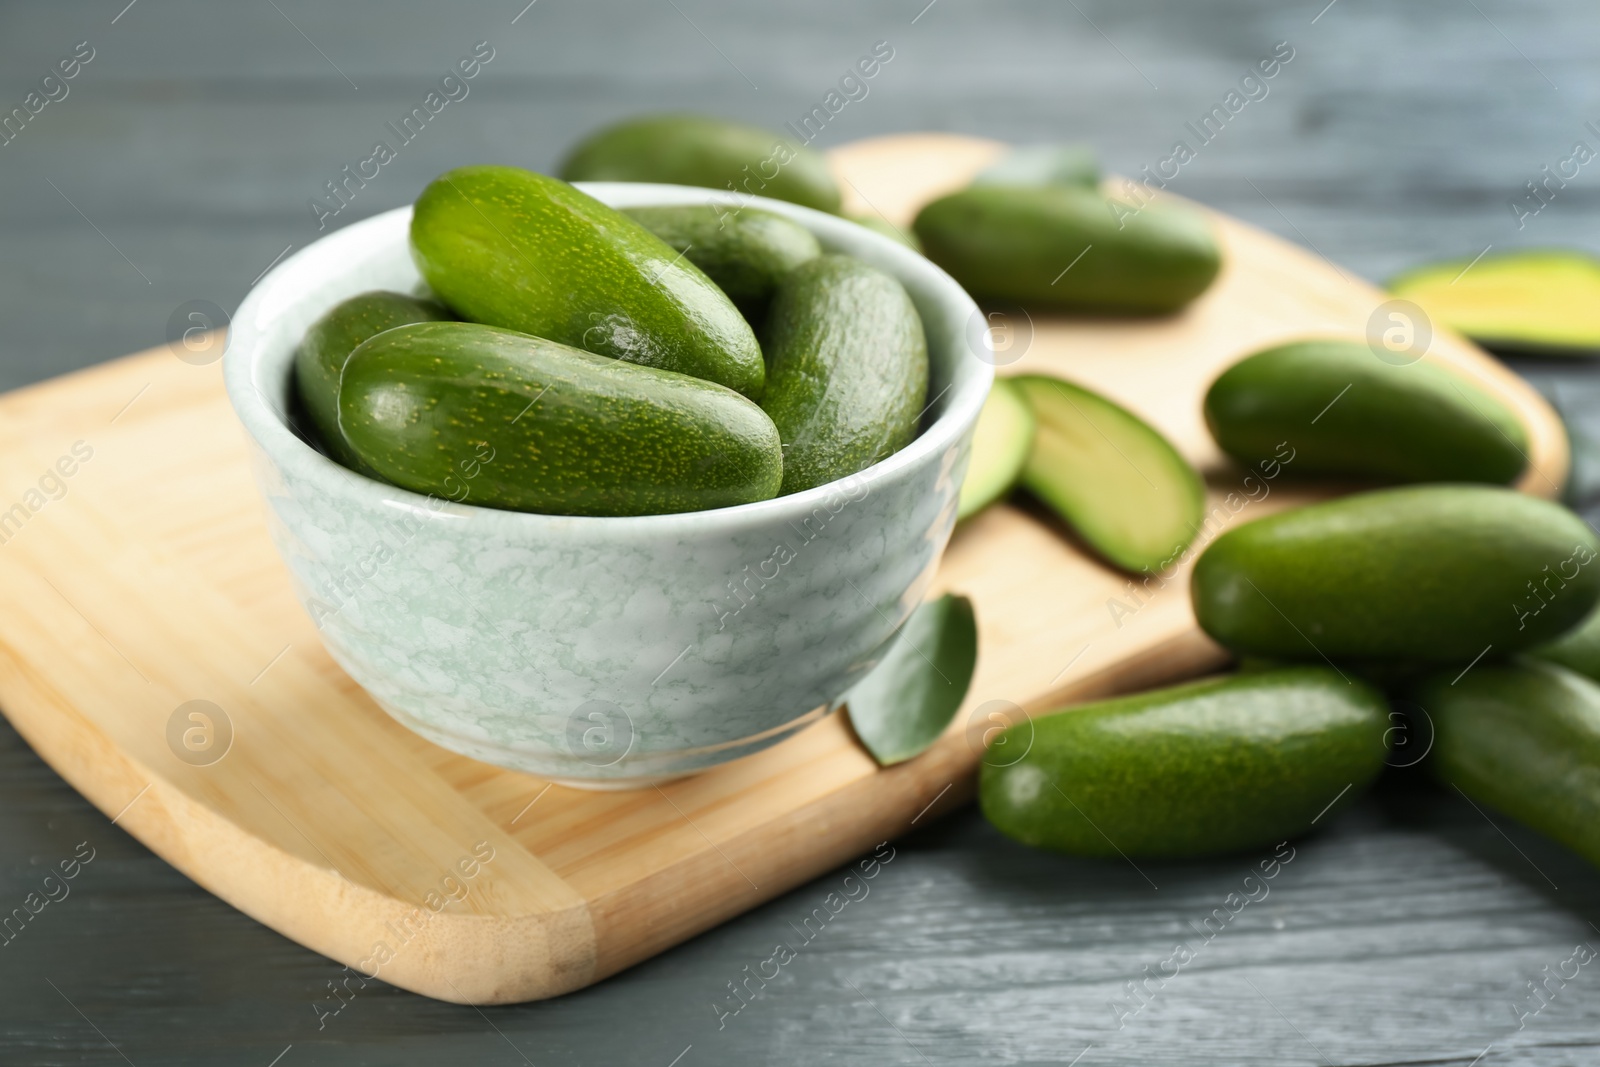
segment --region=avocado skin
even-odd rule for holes
[[[565,181],[655,182],[733,190],[790,202],[836,214],[841,204],[841,193],[822,155],[772,131],[695,114],[662,114],[628,120],[596,131],[573,149],[559,170]]]
[[[1600,681],[1600,610],[1596,610],[1574,627],[1552,641],[1532,648],[1525,654],[1529,657],[1557,664],[1596,681]]]
[[[387,291],[372,291],[349,298],[328,311],[309,328],[295,356],[294,380],[303,407],[319,439],[319,443],[333,459],[345,466],[360,469],[357,458],[340,435],[338,427],[338,390],[340,373],[351,352],[364,341],[388,329],[415,322],[452,320],[449,310],[433,301]]]
[[[341,432],[364,464],[385,480],[404,489],[486,507],[569,515],[622,516],[706,510],[774,497],[782,481],[782,453],[776,428],[757,405],[730,389],[689,376],[618,361],[512,331],[471,323],[420,323],[389,330],[360,345],[346,362],[339,394]]]
[[[556,179],[508,166],[471,166],[447,172],[428,185],[416,203],[410,233],[413,259],[432,290],[465,319],[543,337],[604,356],[713,381],[753,397],[761,394],[765,371],[755,334],[725,294],[695,266],[632,219]]]
[[[987,759],[980,770],[979,797],[983,813],[1003,834],[1025,844],[1083,856],[1184,857],[1217,854],[1271,845],[1307,831],[1333,803],[1351,800],[1381,772],[1387,750],[1388,708],[1376,690],[1322,667],[1291,667],[1211,679],[1066,710],[1012,726],[995,742],[992,752],[1027,752],[1009,766]]]
[[[1208,222],[1198,210],[1180,204],[1152,204],[1135,214],[1125,207],[1121,227],[1112,201],[1096,190],[1065,185],[975,185],[927,204],[913,223],[927,257],[947,271],[979,302],[1014,302],[1028,307],[1108,314],[1167,314],[1181,309],[1209,287],[1220,269],[1220,253]]]
[[[974,185],[1005,185],[1010,186],[1065,185],[1095,189],[1101,181],[1101,172],[1095,153],[1087,145],[1042,143],[1018,146],[1001,156],[972,179]]]
[[[789,274],[775,294],[767,319],[764,348],[769,360],[768,386],[761,405],[776,424],[784,442],[784,495],[821,485],[860,471],[895,453],[915,438],[928,389],[929,364],[923,324],[910,297],[895,278],[852,257],[825,254],[804,264]]]
[[[1481,664],[1457,679],[1455,671],[1440,672],[1417,686],[1410,695],[1430,719],[1434,735],[1428,765],[1435,779],[1569,847],[1594,864],[1600,864],[1600,684],[1554,664],[1526,661],[1503,664]]]
[[[796,267],[822,254],[817,238],[799,224],[769,212],[749,209],[725,218],[726,213],[710,205],[675,205],[624,209],[623,213],[634,219],[704,272],[748,316],[756,309],[763,309],[784,276]]]
[[[1496,658],[1552,639],[1585,618],[1600,598],[1600,541],[1578,516],[1557,505],[1502,488],[1445,485],[1393,488],[1358,494],[1265,517],[1219,535],[1196,562],[1191,588],[1194,611],[1204,632],[1236,653],[1308,661],[1354,659],[1380,661],[1467,662],[1491,649]]]
[[[1291,474],[1359,478],[1395,483],[1430,482],[1480,482],[1505,485],[1517,479],[1526,466],[1527,435],[1514,414],[1495,397],[1451,370],[1425,361],[1399,367],[1379,360],[1365,343],[1338,340],[1309,340],[1273,347],[1248,356],[1225,371],[1208,390],[1204,408],[1207,424],[1221,449],[1248,468],[1268,457],[1285,441],[1295,450]]]

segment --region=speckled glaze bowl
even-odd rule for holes
[[[314,450],[291,428],[291,368],[297,345],[310,323],[338,302],[372,288],[410,291],[422,284],[408,250],[409,207],[373,217],[321,239],[275,268],[249,294],[232,321],[225,365],[226,390],[250,440],[274,538],[305,607],[334,658],[395,718],[437,744],[484,761],[576,785],[625,788],[689,773],[769,747],[822,715],[877,661],[901,622],[924,597],[951,529],[974,424],[990,384],[992,368],[966,341],[977,308],[957,284],[925,258],[852,222],[786,203],[745,201],[806,225],[828,250],[855,255],[899,278],[915,301],[929,338],[931,402],[920,437],[898,454],[848,479],[778,499],[705,512],[621,518],[551,516],[489,509],[411,493],[355,474]],[[729,193],[672,186],[601,183],[579,186],[612,206],[739,202]]]

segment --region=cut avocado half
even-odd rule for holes
[[[996,379],[977,421],[967,473],[960,492],[956,521],[966,520],[1006,495],[1015,485],[1027,460],[1035,432],[1035,420],[1032,410],[1020,392],[1005,379]]]
[[[1204,485],[1198,474],[1161,434],[1127,410],[1101,396],[1061,380],[1044,376],[1024,376],[1008,380],[1022,392],[1036,417],[1037,429],[1021,481],[1025,487],[1062,517],[1090,547],[1114,565],[1132,572],[1155,571],[1170,565],[1195,538],[1204,508]]]
[[[1548,356],[1600,356],[1600,258],[1575,250],[1544,249],[1485,256],[1475,262],[1463,259],[1422,266],[1397,276],[1388,285],[1394,295],[1414,301],[1434,320],[1449,326],[1492,351],[1513,355]]]

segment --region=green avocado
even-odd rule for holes
[[[410,234],[413,258],[426,281],[437,295],[467,320],[524,332],[639,365],[682,373],[717,383],[752,397],[760,395],[765,375],[760,348],[749,325],[725,294],[700,270],[634,220],[558,180],[513,167],[473,166],[447,172],[428,185],[415,205]]]
[[[1441,485],[1395,488],[1363,493],[1268,516],[1222,533],[1199,557],[1192,576],[1192,602],[1200,626],[1219,643],[1239,654],[1310,660],[1468,662],[1492,652],[1495,658],[1548,641],[1580,622],[1600,601],[1600,541],[1581,518],[1558,505],[1501,488]]]
[[[1134,572],[1165,571],[1197,537],[1204,511],[1205,487],[1198,473],[1159,432],[1129,411],[1094,392],[1056,378],[1040,375],[1026,375],[1007,379],[1027,401],[1037,421],[1032,446],[1021,476],[1021,485],[1055,511],[1096,552],[1115,566]]]
[[[1139,209],[1089,188],[1060,184],[1028,186],[976,185],[934,201],[923,208],[913,224],[927,257],[943,268],[979,302],[1013,303],[1040,309],[1109,314],[1164,314],[1180,310],[1208,288],[1220,269],[1221,256],[1209,223],[1198,210],[1175,202],[1155,203]]]
[[[1030,454],[1035,436],[1036,420],[1031,407],[1019,389],[1007,380],[996,378],[981,410],[974,432],[967,472],[960,491],[957,514],[958,522],[971,517],[1009,493],[1021,476]]]
[[[1429,758],[1430,771],[1442,783],[1460,790],[1469,798],[1504,813],[1581,854],[1591,863],[1600,864],[1600,684],[1554,664],[1527,661],[1508,664],[1482,664],[1458,677],[1455,671],[1441,672],[1418,685],[1410,694],[1431,723],[1433,743]]]
[[[433,301],[386,291],[373,291],[351,297],[328,311],[309,328],[296,354],[294,368],[295,387],[320,443],[333,459],[345,466],[360,469],[355,456],[339,433],[338,424],[338,390],[340,374],[349,355],[360,344],[379,333],[406,324],[428,321],[447,321],[454,318],[447,309]]]
[[[1435,322],[1455,329],[1492,351],[1506,355],[1545,357],[1600,357],[1600,257],[1574,249],[1552,248],[1520,250],[1423,265],[1389,281],[1392,294],[1416,302]]]
[[[822,155],[772,131],[695,114],[665,114],[635,118],[601,129],[577,145],[561,165],[560,176],[567,181],[652,182],[706,187],[787,201],[835,214],[841,203],[840,191]]]
[[[786,495],[849,476],[893,454],[915,438],[928,389],[928,354],[922,322],[911,299],[897,279],[855,258],[825,254],[798,267],[781,283],[768,312],[764,345],[769,361],[768,385],[761,404],[780,431],[784,449],[782,493]]]
[[[822,254],[816,236],[799,224],[769,212],[748,209],[733,215],[710,205],[675,205],[624,209],[624,214],[634,219],[699,268],[744,311],[763,308],[784,276],[801,264]]]
[[[1386,482],[1479,482],[1506,484],[1515,480],[1526,466],[1527,436],[1516,416],[1499,399],[1450,369],[1426,361],[1397,366],[1383,361],[1362,341],[1307,340],[1273,347],[1250,355],[1225,371],[1208,389],[1203,410],[1211,432],[1222,450],[1249,468],[1286,444],[1294,450],[1292,474],[1380,480]]]
[[[1085,145],[1044,143],[1018,146],[1007,152],[979,173],[973,181],[973,185],[1065,185],[1093,189],[1098,187],[1101,176],[1098,162],[1092,150]]]
[[[345,365],[339,391],[340,431],[361,462],[385,480],[404,489],[486,507],[553,514],[609,516],[658,514],[719,508],[772,498],[782,482],[782,453],[776,427],[757,405],[730,389],[686,375],[593,355],[546,339],[479,324],[437,322],[403,326],[375,336],[354,351]]]
[[[1526,654],[1530,657],[1558,664],[1596,681],[1600,681],[1600,608],[1574,627],[1552,641],[1532,648]]]
[[[1376,690],[1326,668],[1300,667],[1254,671],[1085,705],[1015,724],[1001,734],[991,752],[1025,752],[1020,758],[986,760],[980,770],[979,797],[984,816],[1004,834],[1024,844],[1078,855],[1106,857],[1189,857],[1269,846],[1309,830],[1332,810],[1359,794],[1381,771],[1387,751],[1388,708]]]

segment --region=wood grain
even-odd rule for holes
[[[1004,702],[1029,712],[1198,673],[1221,662],[1221,653],[1194,629],[1181,572],[1119,621],[1106,602],[1130,596],[1127,578],[1088,559],[1051,522],[1012,507],[995,508],[957,532],[938,582],[976,600],[982,657],[965,710],[947,736],[920,759],[879,771],[836,716],[755,757],[658,789],[612,794],[572,791],[433,748],[383,715],[327,657],[269,545],[240,432],[222,394],[218,366],[191,367],[161,349],[0,397],[0,485],[35,485],[79,440],[94,450],[49,501],[7,535],[0,568],[0,705],[32,746],[87,797],[185,874],[262,922],[347,965],[371,968],[376,944],[391,948],[378,973],[387,982],[441,999],[485,1005],[557,995],[614,973],[826,870],[966,797],[988,711]],[[1228,267],[1216,287],[1185,314],[1158,322],[1037,322],[1028,352],[1006,370],[1049,370],[1104,390],[1160,425],[1212,479],[1218,528],[1305,497],[1277,487],[1268,501],[1236,511],[1226,503],[1232,476],[1198,426],[1199,392],[1220,367],[1258,344],[1315,331],[1359,332],[1382,294],[1274,238],[1219,216]],[[930,179],[914,193],[926,197],[996,148],[973,140],[915,136],[838,149],[834,162],[851,187],[890,217],[904,220],[916,200],[893,197],[902,170]],[[1442,336],[1431,354],[1481,379],[1516,408],[1531,430],[1531,491],[1552,494],[1568,463],[1559,422],[1530,388],[1462,342]],[[195,698],[215,702],[233,726],[232,748],[208,767],[180,761],[166,736],[174,709]]]

